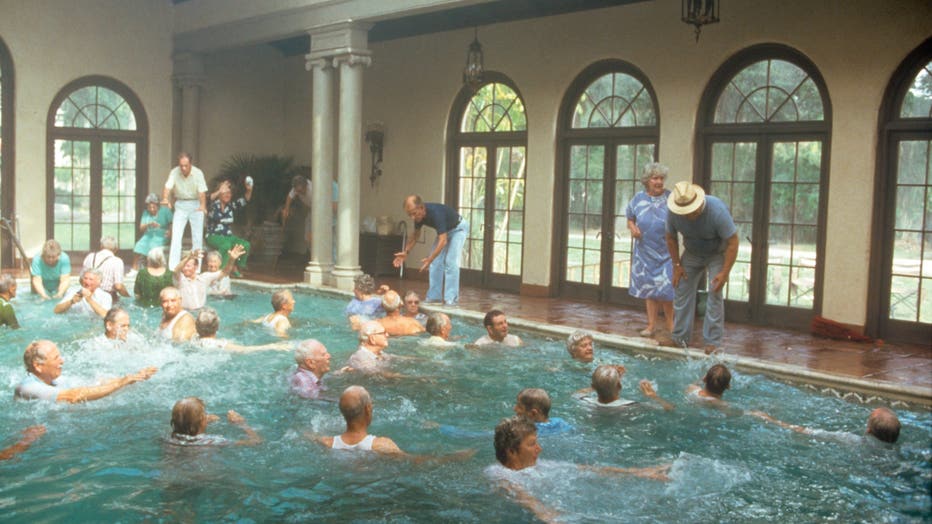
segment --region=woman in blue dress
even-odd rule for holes
[[[670,192],[664,189],[664,183],[670,168],[658,163],[650,163],[645,166],[640,180],[646,189],[637,193],[628,205],[626,212],[628,229],[635,240],[632,261],[629,294],[635,297],[645,299],[648,321],[647,327],[639,333],[644,337],[654,336],[659,309],[663,309],[667,330],[673,332],[673,304],[674,292],[672,284],[672,264],[665,240],[667,213],[667,198]]]

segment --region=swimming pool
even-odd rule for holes
[[[23,455],[0,464],[0,512],[8,521],[292,521],[533,522],[533,515],[494,488],[482,471],[495,461],[491,438],[450,437],[433,428],[431,421],[473,431],[490,431],[498,420],[510,415],[516,393],[524,387],[545,387],[553,399],[552,416],[561,416],[577,428],[573,433],[542,438],[542,459],[559,463],[525,479],[528,489],[573,522],[649,520],[684,522],[835,519],[843,521],[929,520],[932,473],[932,415],[925,411],[896,408],[904,427],[897,447],[842,443],[799,435],[747,417],[697,407],[685,401],[681,391],[711,364],[707,361],[674,361],[597,348],[597,359],[626,364],[623,397],[644,400],[636,388],[638,378],[654,379],[662,395],[678,406],[672,413],[642,405],[621,415],[587,412],[571,394],[588,384],[592,366],[569,362],[562,341],[524,332],[525,348],[432,351],[419,347],[414,339],[391,339],[388,352],[422,357],[395,369],[430,380],[379,380],[355,376],[327,376],[324,381],[334,397],[354,382],[366,386],[374,397],[373,434],[391,437],[406,451],[433,455],[470,447],[479,450],[469,461],[439,465],[419,464],[332,453],[307,440],[303,433],[339,434],[344,424],[334,403],[297,399],[286,392],[293,360],[289,352],[234,354],[172,346],[153,338],[160,312],[129,307],[133,329],[147,337],[143,347],[110,350],[81,343],[102,331],[102,323],[49,315],[52,304],[38,304],[26,293],[16,301],[23,330],[1,332],[0,380],[7,392],[0,394],[0,446],[11,445],[24,427],[44,422],[48,432]],[[790,422],[825,429],[862,433],[870,408],[755,375],[736,373],[726,399],[739,409],[761,409]],[[12,401],[13,386],[23,378],[22,350],[34,337],[57,340],[66,360],[63,375],[73,386],[155,365],[161,369],[153,378],[98,401],[76,406]],[[266,441],[255,447],[188,450],[182,452],[164,445],[172,403],[189,394],[202,397],[213,414],[237,409]],[[333,354],[332,369],[340,368],[357,345],[341,314],[347,299],[298,292],[292,338],[318,338]],[[237,300],[211,302],[222,318],[219,336],[247,344],[274,340],[257,325],[246,322],[270,310],[268,292],[239,287]],[[562,462],[644,466],[673,461],[673,481],[666,483],[583,474]],[[454,318],[454,333],[472,341],[484,331]],[[221,421],[208,431],[238,439],[239,429]]]

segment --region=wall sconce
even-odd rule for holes
[[[482,84],[484,71],[482,47],[478,40],[478,28],[475,28],[475,34],[473,42],[471,43],[467,54],[466,65],[463,71],[463,83],[474,91]]]
[[[719,3],[715,0],[682,0],[681,9],[681,20],[685,23],[695,26],[696,43],[698,41],[702,26],[719,22]]]
[[[384,125],[380,122],[375,122],[368,125],[365,135],[365,139],[368,145],[372,156],[371,166],[370,181],[371,186],[374,187],[377,180],[382,174],[382,165],[384,141]]]

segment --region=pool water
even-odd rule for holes
[[[304,400],[288,394],[287,381],[294,364],[291,352],[228,353],[167,344],[154,337],[161,310],[129,307],[133,330],[145,339],[133,347],[114,349],[86,341],[102,332],[102,321],[51,315],[52,303],[39,303],[26,293],[15,302],[23,330],[0,330],[0,382],[8,393],[0,396],[0,448],[14,443],[23,427],[44,423],[48,432],[21,456],[0,463],[0,520],[16,522],[265,521],[532,522],[535,516],[497,489],[483,471],[495,461],[491,436],[451,436],[436,429],[436,424],[451,425],[468,432],[490,432],[501,418],[511,415],[516,394],[524,387],[544,387],[554,400],[551,415],[562,417],[577,428],[569,434],[541,437],[543,467],[519,477],[526,488],[569,522],[644,521],[685,522],[746,521],[929,521],[932,517],[932,414],[896,406],[903,428],[897,446],[806,437],[740,414],[740,410],[760,409],[789,422],[827,430],[863,433],[869,407],[754,375],[735,373],[726,398],[735,409],[725,413],[688,403],[681,391],[701,376],[711,361],[672,361],[597,347],[597,360],[626,365],[622,396],[643,402],[621,413],[591,412],[572,396],[574,391],[588,385],[593,366],[569,361],[561,340],[520,332],[527,345],[519,349],[435,350],[419,347],[415,338],[391,338],[388,352],[420,358],[396,363],[394,370],[415,378],[386,380],[349,374],[324,377],[333,399],[349,384],[365,385],[374,398],[373,434],[391,437],[406,452],[437,455],[470,448],[478,451],[469,461],[419,464],[324,450],[304,434],[335,435],[343,431],[343,421],[334,402]],[[83,385],[152,365],[161,369],[150,381],[135,384],[104,399],[80,405],[13,401],[12,389],[24,376],[21,351],[34,338],[55,339],[63,353],[65,385]],[[203,398],[210,413],[238,410],[265,441],[256,447],[182,448],[165,444],[173,402],[191,394]],[[332,370],[339,369],[358,345],[341,314],[347,299],[297,292],[292,337],[321,339],[333,356]],[[275,340],[259,326],[247,321],[270,311],[269,292],[237,287],[238,298],[211,302],[221,315],[220,336],[248,345]],[[673,463],[670,483],[579,472],[571,463],[629,467]],[[678,407],[670,413],[646,403],[635,385],[641,377],[656,381],[659,393]],[[484,333],[479,322],[454,319],[454,333],[470,342]],[[243,433],[223,420],[207,430],[237,440]]]

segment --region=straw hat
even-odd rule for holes
[[[680,215],[686,215],[691,213],[700,208],[703,204],[705,200],[705,193],[701,186],[687,181],[680,181],[675,184],[671,193],[668,198],[668,208],[670,212]]]

